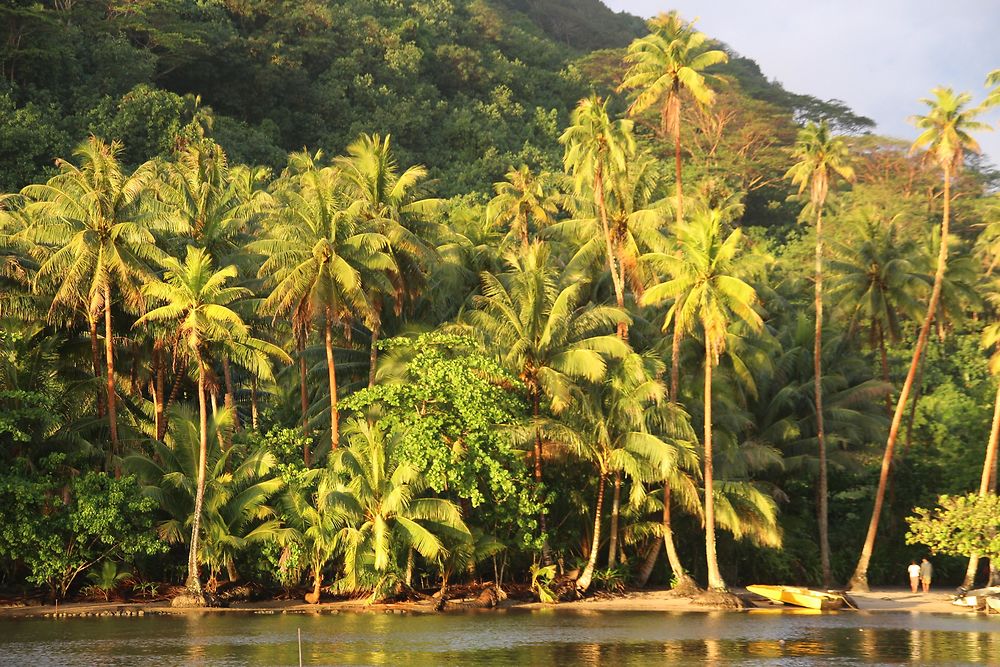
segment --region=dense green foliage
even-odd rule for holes
[[[646,26],[593,2],[410,0],[7,2],[0,10],[0,147],[0,329],[0,583],[10,589],[44,585],[54,597],[89,589],[106,599],[124,580],[184,582],[195,593],[246,580],[268,586],[384,598],[417,587],[477,579],[519,580],[547,598],[560,590],[553,578],[578,570],[577,586],[681,582],[822,581],[819,542],[829,513],[830,576],[846,581],[872,511],[890,419],[935,282],[943,209],[950,211],[949,260],[900,429],[868,576],[889,583],[916,551],[904,542],[910,508],[974,489],[981,478],[997,380],[979,336],[997,317],[998,177],[973,157],[970,142],[928,136],[931,153],[867,133],[872,124],[841,105],[795,95],[766,80],[757,67],[670,14]],[[941,90],[923,124],[977,109],[972,100]],[[941,560],[940,576],[958,576],[961,562]]]

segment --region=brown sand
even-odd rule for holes
[[[139,616],[163,614],[240,613],[269,614],[302,613],[434,613],[433,605],[424,602],[414,603],[368,605],[361,601],[343,601],[309,605],[299,601],[273,600],[267,601],[236,603],[227,608],[195,609],[172,609],[167,602],[143,603],[70,603],[57,605],[0,607],[0,618],[106,616]],[[655,590],[628,593],[619,597],[592,598],[555,605],[543,605],[539,603],[512,603],[503,608],[537,609],[542,607],[586,611],[593,610],[703,612],[711,609],[693,604],[691,599],[672,596],[669,591]],[[963,614],[976,613],[969,608],[952,605],[947,592],[932,592],[925,595],[897,589],[881,589],[866,593],[851,593],[862,612],[903,611],[918,613],[946,613]],[[758,601],[756,608],[778,612],[784,609],[793,610],[798,608]],[[453,605],[450,610],[470,611]],[[745,589],[733,589],[735,593],[746,594]],[[489,610],[471,610],[480,613],[490,613]]]

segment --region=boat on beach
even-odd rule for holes
[[[835,610],[845,608],[858,608],[843,592],[829,591],[820,591],[799,587],[776,585],[749,585],[746,590],[771,600],[785,604],[820,610]]]
[[[957,594],[953,596],[952,604],[959,606],[970,607],[976,609],[981,609],[985,606],[989,607],[999,612],[1000,610],[992,604],[1000,605],[1000,601],[991,603],[990,600],[996,601],[1000,600],[1000,587],[994,586],[971,590],[959,589]]]
[[[986,605],[986,609],[988,614],[1000,614],[1000,596],[991,596],[985,598]]]

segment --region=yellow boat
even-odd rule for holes
[[[846,606],[853,607],[849,600],[841,593],[818,591],[799,587],[772,585],[749,585],[746,589],[751,592],[777,602],[820,610],[833,610],[840,609]]]

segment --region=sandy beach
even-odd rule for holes
[[[221,614],[243,613],[254,614],[419,613],[437,613],[431,604],[420,602],[370,605],[360,601],[338,601],[311,605],[298,601],[267,600],[254,602],[235,602],[224,608],[174,609],[166,602],[103,603],[77,602],[56,605],[11,606],[0,608],[0,619],[38,617],[58,618],[108,616],[135,616],[202,613]],[[717,611],[710,607],[696,605],[690,599],[675,597],[667,590],[632,591],[617,597],[596,597],[553,605],[537,603],[511,602],[502,604],[498,609],[556,609],[568,611],[615,611],[694,612]],[[949,592],[914,593],[898,589],[877,589],[867,593],[851,593],[862,612],[893,612],[963,614],[976,614],[972,609],[952,605]],[[760,610],[810,612],[799,608],[758,600],[751,611]],[[490,613],[496,610],[478,609],[462,606],[460,601],[450,601],[444,613]],[[741,595],[746,594],[746,589],[734,588],[734,592]],[[738,614],[747,610],[733,610]]]

